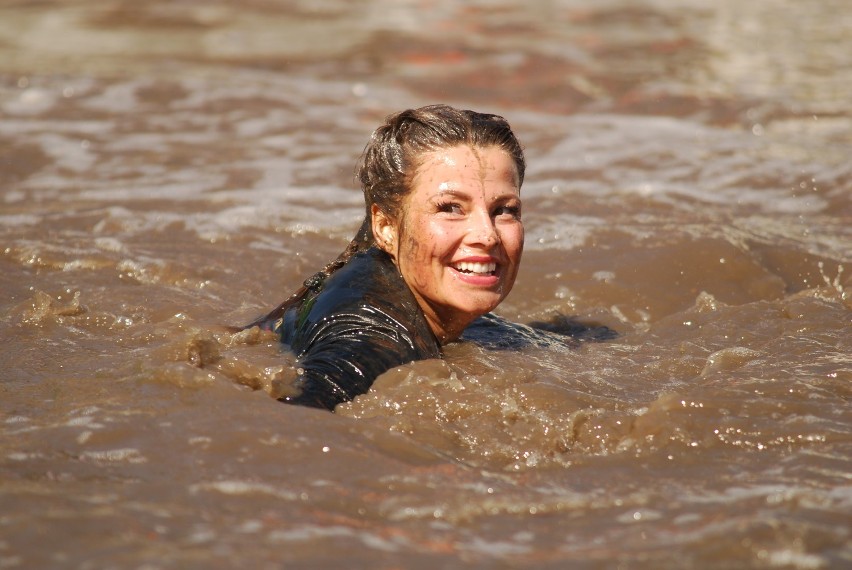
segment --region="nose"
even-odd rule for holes
[[[478,211],[475,215],[471,216],[471,222],[467,232],[467,240],[470,245],[480,245],[486,248],[491,248],[499,243],[500,238],[492,218],[487,211]]]

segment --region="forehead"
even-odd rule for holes
[[[517,189],[519,184],[517,168],[510,154],[496,146],[486,147],[457,146],[427,152],[423,154],[413,180],[413,191],[424,190],[424,187],[437,186],[443,183],[487,184],[498,183],[511,184]]]

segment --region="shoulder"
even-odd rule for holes
[[[561,315],[557,315],[547,321],[535,322],[526,325],[512,322],[490,313],[475,320],[464,332],[462,339],[493,350],[519,350],[525,348],[553,348],[576,347],[583,341],[600,341],[614,339],[618,334],[607,327],[595,324],[589,325],[581,323],[574,319]]]
[[[461,339],[492,350],[518,350],[531,347],[552,347],[556,345],[565,346],[565,339],[555,337],[526,325],[515,323],[491,313],[489,313],[478,318],[465,329]]]
[[[348,262],[320,284],[315,285],[313,290],[285,321],[281,337],[296,353],[301,353],[320,342],[327,340],[396,345],[403,349],[425,357],[439,356],[440,349],[416,301],[389,256],[375,247],[352,257]]]
[[[330,313],[354,307],[373,307],[394,309],[405,312],[416,308],[416,301],[389,256],[375,247],[355,255],[342,267],[336,271],[317,288],[317,294],[312,310],[318,313]]]

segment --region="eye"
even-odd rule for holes
[[[516,205],[502,205],[495,209],[494,214],[495,217],[505,218],[509,218],[517,220],[520,220],[521,216],[521,210],[520,206]]]
[[[462,209],[460,204],[453,202],[442,202],[437,204],[437,208],[438,212],[460,215],[463,213]]]

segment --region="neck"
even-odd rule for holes
[[[429,326],[435,336],[441,345],[457,340],[462,334],[467,327],[476,317],[474,316],[460,320],[458,316],[446,318],[442,318],[428,304],[424,304],[415,294],[418,304],[423,312]]]

